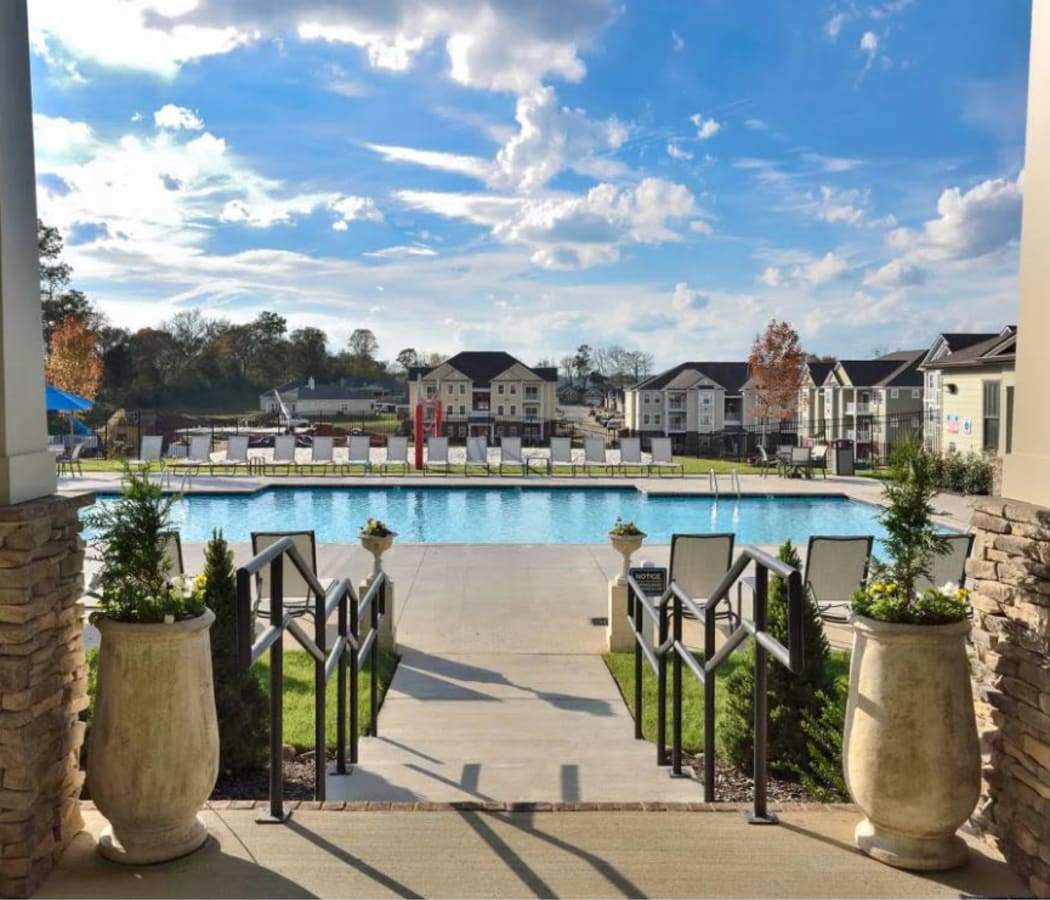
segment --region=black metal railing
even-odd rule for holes
[[[634,676],[635,737],[642,740],[643,702],[642,682],[643,662],[647,662],[657,676],[657,765],[671,765],[674,775],[682,775],[683,671],[685,667],[701,682],[704,692],[704,802],[715,802],[715,691],[717,671],[742,642],[754,638],[754,754],[753,763],[754,797],[749,822],[766,825],[778,821],[767,809],[768,727],[767,664],[769,657],[798,675],[804,664],[803,627],[803,592],[800,571],[754,546],[745,546],[733,565],[709,598],[694,599],[673,579],[660,597],[649,599],[632,576],[628,578],[628,616],[635,639]],[[724,601],[729,605],[731,588],[743,580],[744,571],[754,563],[755,577],[749,581],[753,591],[753,618],[744,619],[740,602],[735,615],[729,612],[729,620],[736,625],[716,650],[716,607]],[[770,572],[786,580],[788,600],[788,643],[786,647],[767,631],[768,584]],[[698,662],[682,637],[682,626],[687,614],[697,620],[704,629],[703,662]],[[672,723],[671,750],[668,754],[666,729],[668,659],[671,663],[672,687],[671,695]],[[657,638],[651,647],[644,633],[645,616],[651,621]]]
[[[238,661],[245,671],[253,667],[268,650],[270,709],[270,762],[269,811],[258,818],[263,822],[284,822],[288,816],[283,804],[283,639],[288,633],[313,657],[315,690],[315,799],[324,801],[327,771],[326,716],[326,687],[334,673],[337,678],[336,764],[332,774],[347,775],[348,723],[350,766],[358,763],[359,737],[359,674],[364,663],[369,664],[371,724],[369,733],[376,737],[378,716],[377,638],[386,614],[386,575],[379,573],[359,601],[349,578],[336,579],[324,589],[290,537],[282,537],[237,569],[237,609]],[[314,634],[312,639],[284,604],[284,566],[292,564],[307,584],[313,597]],[[269,592],[268,627],[256,637],[253,624],[252,580],[266,568]],[[336,637],[330,648],[326,648],[326,624],[333,612],[337,612]]]

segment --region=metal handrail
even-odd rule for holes
[[[326,789],[326,687],[333,674],[337,675],[336,764],[333,774],[347,774],[347,719],[349,714],[349,759],[351,766],[358,763],[359,728],[358,715],[359,675],[362,664],[368,662],[370,674],[371,736],[377,736],[378,684],[376,669],[376,639],[386,614],[386,575],[380,571],[359,601],[349,578],[335,579],[325,590],[290,538],[282,537],[262,550],[237,570],[237,656],[242,669],[249,670],[268,652],[270,704],[270,771],[269,810],[258,817],[259,822],[282,823],[290,816],[283,806],[283,638],[288,633],[313,658],[315,673],[315,799],[324,801]],[[314,597],[314,637],[284,608],[283,577],[285,561],[290,561],[307,584]],[[255,638],[253,621],[252,578],[266,567],[269,571],[270,599],[267,628]],[[326,623],[333,612],[337,612],[336,637],[331,647],[326,649]],[[367,634],[362,638],[361,621],[367,621]],[[346,704],[349,683],[349,711]]]
[[[650,600],[632,576],[628,576],[628,618],[635,641],[635,738],[642,739],[642,660],[646,660],[657,674],[657,765],[671,764],[674,775],[682,775],[682,670],[686,666],[704,687],[704,802],[715,801],[715,673],[745,639],[754,638],[755,669],[754,686],[754,796],[749,821],[756,824],[774,824],[778,819],[767,810],[768,679],[767,666],[768,656],[798,675],[804,667],[802,578],[798,570],[754,546],[746,546],[710,596],[703,599],[693,598],[674,580],[658,599]],[[716,651],[716,606],[729,598],[731,589],[751,564],[755,564],[753,619],[744,620],[738,607],[737,626]],[[771,572],[786,581],[788,596],[788,645],[784,645],[767,632],[768,577]],[[686,610],[704,627],[704,661],[700,664],[682,640],[682,623]],[[667,694],[667,657],[672,657],[672,747],[668,758],[666,730]],[[656,646],[648,647],[643,631],[643,615],[649,617],[657,627]]]
[[[731,471],[731,485],[736,494],[737,499],[739,500],[741,496],[741,489],[738,471],[735,467]]]
[[[709,471],[709,488],[717,499],[719,495],[717,475],[713,467]]]

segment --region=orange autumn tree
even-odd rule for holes
[[[764,333],[756,336],[748,362],[752,396],[752,406],[755,416],[764,422],[771,420],[785,420],[794,416],[805,371],[806,358],[800,343],[799,335],[787,321],[780,321],[774,318],[769,323]]]
[[[73,317],[67,317],[54,327],[45,369],[47,381],[59,389],[76,394],[93,401],[97,394],[102,380],[103,366],[97,347],[96,336],[84,323]]]

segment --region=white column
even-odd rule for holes
[[[56,486],[55,463],[47,447],[44,394],[43,349],[36,232],[36,203],[27,12],[25,0],[0,1],[0,505],[11,505],[54,493]]]

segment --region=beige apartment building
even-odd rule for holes
[[[927,438],[927,447],[936,452],[985,452],[999,456],[1012,452],[1012,436],[1014,397],[1014,375],[1017,335],[1016,326],[1007,326],[997,335],[943,335],[935,342],[922,366],[925,375]]]
[[[557,369],[552,367],[529,367],[506,352],[498,351],[463,351],[436,367],[413,367],[409,372],[409,408],[413,411],[421,394],[425,400],[441,399],[445,434],[452,438],[464,439],[469,436],[483,435],[493,444],[499,436],[518,436],[527,440],[543,442],[549,438],[556,415]],[[434,408],[430,406],[424,411],[429,421],[434,415]]]

